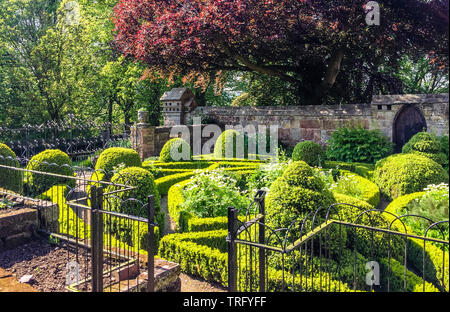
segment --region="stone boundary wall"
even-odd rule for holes
[[[449,135],[449,94],[432,94],[430,95],[378,95],[373,97],[372,103],[364,104],[323,105],[311,106],[237,107],[198,107],[190,113],[186,113],[185,120],[191,120],[195,117],[205,117],[223,129],[228,125],[234,126],[239,125],[245,127],[249,125],[279,125],[279,141],[284,145],[293,147],[302,140],[310,140],[325,144],[333,132],[340,128],[348,126],[360,126],[370,130],[379,129],[392,140],[394,136],[394,128],[402,109],[409,106],[415,106],[426,121],[428,131],[440,135]],[[163,127],[152,127],[147,124],[136,124],[132,129],[131,139],[133,148],[138,151],[142,159],[152,156],[158,156],[163,146],[170,138],[171,127],[167,125]],[[194,126],[188,126],[192,137]],[[203,143],[210,138],[202,138]],[[199,125],[203,130],[204,125]],[[166,119],[171,116],[165,116]]]

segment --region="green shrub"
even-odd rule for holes
[[[228,279],[227,273],[228,269],[226,246],[226,242],[227,230],[214,231],[166,235],[160,242],[159,256],[163,258],[177,263],[181,266],[181,270],[185,273],[201,277],[207,281],[218,282],[227,287]]]
[[[117,147],[113,147],[105,150],[101,153],[96,163],[95,170],[103,170],[105,173],[104,179],[108,180],[114,175],[115,171],[122,163],[124,167],[141,167],[141,161],[138,153],[132,149]]]
[[[413,153],[430,158],[441,165],[445,168],[449,167],[448,166],[448,154],[445,154],[445,148],[438,137],[432,134],[425,132],[420,132],[413,136],[408,143],[406,143],[402,149],[402,153]]]
[[[389,155],[393,152],[393,146],[388,137],[378,130],[367,130],[363,128],[341,128],[332,134],[327,146],[326,155],[331,160],[347,162],[354,162],[373,163]]]
[[[21,172],[19,171],[4,168],[0,168],[0,187],[14,192],[20,192],[21,188]],[[19,163],[14,152],[6,145],[0,142],[0,165],[12,167],[19,168]]]
[[[394,259],[391,259],[389,271],[389,261],[387,258],[383,258],[380,263],[380,285],[387,290],[388,280],[389,277],[389,292],[398,292],[402,291],[413,292],[423,292],[423,282],[422,277],[418,276],[409,270],[406,270],[406,290],[404,285],[405,277],[405,269],[403,264]],[[425,292],[439,292],[439,290],[432,284],[428,282],[425,282]]]
[[[372,180],[373,173],[374,169],[374,165],[372,164],[360,163],[351,163],[332,161],[326,161],[323,167],[327,169],[334,169],[341,170],[341,169],[353,172],[367,179]]]
[[[322,166],[324,163],[326,155],[324,149],[318,144],[314,142],[310,141],[305,141],[297,144],[294,149],[292,156],[293,161],[305,161],[308,165],[313,166]]]
[[[197,217],[218,217],[227,215],[228,207],[232,206],[238,209],[246,208],[250,204],[250,200],[242,194],[240,190],[236,185],[236,181],[226,174],[225,169],[221,168],[215,170],[197,173],[185,187],[183,191],[184,202],[181,205],[181,209]]]
[[[266,199],[267,224],[275,229],[289,227],[293,221],[301,221],[308,213],[316,211],[320,207],[327,209],[335,200],[331,192],[325,188],[325,183],[318,177],[314,173],[312,168],[303,161],[294,162],[288,166],[281,177],[276,180],[271,186]]]
[[[111,179],[112,184],[106,189],[105,194],[117,191],[120,191],[115,193],[108,199],[108,207],[110,210],[134,216],[147,218],[148,214],[147,209],[143,205],[147,204],[149,195],[154,195],[155,211],[155,218],[159,228],[164,229],[164,213],[161,212],[160,199],[160,195],[156,187],[152,174],[147,170],[137,167],[130,167],[122,170],[114,175]],[[115,184],[125,185],[135,187],[133,190],[121,191],[124,188]],[[137,201],[131,201],[128,199],[134,199]],[[123,227],[127,228],[126,223]],[[119,232],[123,229],[117,229]]]
[[[71,160],[67,154],[59,150],[46,150],[31,158],[26,168],[28,170],[55,174],[65,176],[74,177],[74,173]],[[75,187],[75,180],[61,177],[57,177],[34,172],[26,172],[25,176],[27,187],[28,185],[30,192],[39,194],[46,191],[56,184],[65,184],[71,187]]]
[[[394,199],[400,196],[420,191],[429,185],[434,184],[439,184],[442,182],[448,182],[448,174],[439,164],[428,158],[419,155],[411,154],[397,154],[377,162],[374,174],[374,181],[378,186],[383,194],[392,199]]]
[[[215,144],[214,149],[214,158],[222,159],[223,158],[248,158],[248,146],[245,142],[245,136],[241,133],[235,130],[226,130],[219,136]],[[238,155],[239,149],[237,149],[237,144],[243,143],[244,146],[241,147],[244,154],[242,155]]]
[[[160,153],[159,161],[162,162],[187,161],[192,159],[191,150],[189,144],[184,140],[180,138],[175,138],[168,141],[164,146]]]
[[[169,191],[172,186],[178,183],[191,178],[195,174],[194,171],[189,171],[191,172],[180,173],[163,177],[156,180],[155,181],[158,190],[161,196],[162,195],[168,194]]]
[[[360,176],[344,170],[340,170],[342,175],[338,180],[332,187],[331,189],[333,193],[338,193],[348,195],[362,200],[367,202],[371,205],[376,208],[378,206],[380,199],[380,191],[377,185],[369,180],[364,178]]]
[[[449,253],[442,250],[433,244],[427,243],[425,246],[425,279],[433,284],[438,286],[448,292],[449,290],[449,263],[450,260]],[[417,271],[419,276],[422,276],[424,271],[423,254],[424,248],[424,244],[423,240],[415,238],[408,238],[407,245],[407,264]],[[394,216],[400,216],[410,202],[420,198],[427,194],[424,192],[418,192],[399,197],[392,201],[385,210],[389,214],[385,214],[386,219],[390,222],[394,221]],[[399,232],[415,233],[408,224],[405,224],[406,230],[400,221],[393,222],[393,229]]]

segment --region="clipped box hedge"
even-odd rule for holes
[[[429,242],[425,246],[426,257],[425,258],[425,279],[435,285],[438,285],[446,291],[449,292],[449,262],[450,260],[449,253],[444,251]],[[423,274],[423,248],[424,244],[422,240],[414,238],[408,238],[407,251],[408,258],[407,259],[409,265],[413,266],[416,271],[421,275]],[[394,219],[393,214],[397,216],[401,215],[404,208],[412,201],[421,197],[426,193],[423,192],[418,192],[399,197],[389,204],[385,211],[388,212],[385,216],[391,223]],[[400,221],[396,221],[393,225],[393,229],[400,232],[406,232]],[[414,233],[412,229],[406,224],[405,225],[407,233]]]

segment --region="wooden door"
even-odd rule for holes
[[[393,141],[395,144],[396,152],[401,152],[402,147],[416,134],[419,132],[425,131],[427,130],[427,126],[425,118],[420,110],[416,106],[412,105],[406,105],[398,112],[394,121],[393,130]]]

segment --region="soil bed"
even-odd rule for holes
[[[0,253],[0,268],[11,274],[18,279],[26,275],[33,275],[29,284],[43,292],[67,292],[66,286],[67,278],[70,274],[70,266],[68,269],[68,263],[78,262],[78,274],[80,280],[90,277],[91,269],[90,254],[84,249],[80,248],[76,251],[71,245],[54,245],[42,240],[37,240],[17,248]],[[85,283],[78,289],[81,291],[90,291],[91,283]],[[112,264],[105,261],[105,269],[118,264],[116,263]],[[104,280],[105,285],[111,281],[109,277]]]

